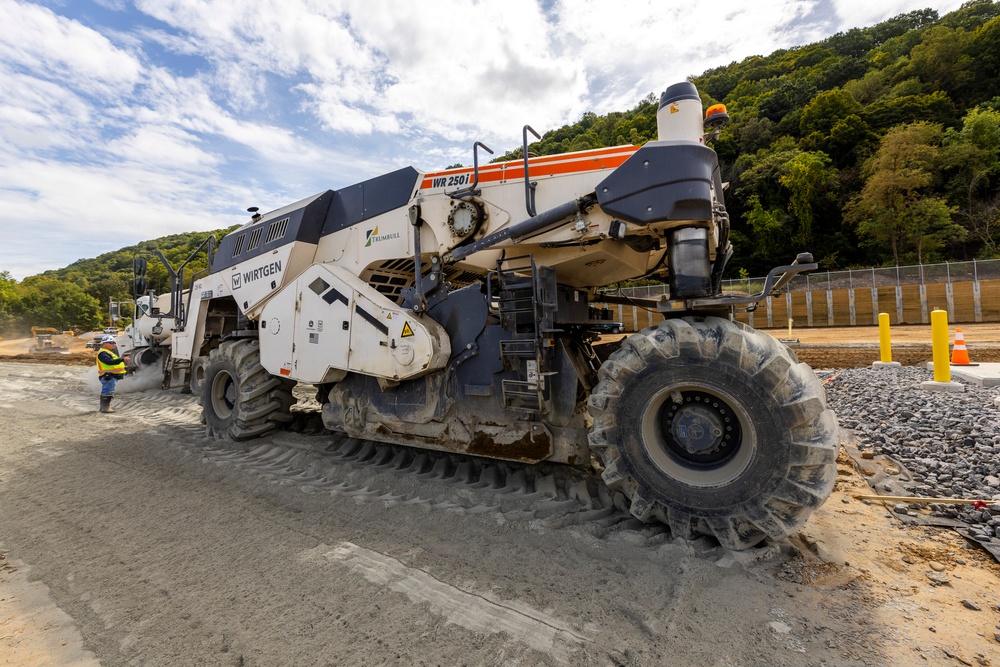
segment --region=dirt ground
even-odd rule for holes
[[[89,367],[0,361],[0,612],[0,666],[97,665],[770,665],[1000,665],[1000,568],[987,553],[946,528],[905,525],[889,507],[852,498],[871,489],[851,458],[842,454],[835,493],[793,539],[746,552],[728,553],[707,539],[687,543],[591,501],[596,481],[575,473],[506,472],[512,482],[496,491],[484,475],[463,481],[459,470],[439,478],[415,462],[403,473],[378,452],[366,460],[340,453],[330,436],[283,433],[236,446],[206,439],[193,397],[153,389],[156,377],[123,380],[115,415],[97,415],[97,375]]]
[[[879,327],[868,326],[864,327],[812,328],[793,328],[791,340],[799,341],[790,345],[800,359],[817,369],[831,368],[866,367],[879,360]],[[904,325],[891,327],[892,359],[906,365],[915,365],[932,359],[930,325]],[[971,360],[975,362],[1000,362],[1000,323],[950,325],[950,335],[952,341],[957,327],[962,329]],[[766,329],[767,333],[779,339],[789,340],[787,328],[781,329]]]

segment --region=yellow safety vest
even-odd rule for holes
[[[96,361],[99,376],[106,374],[119,375],[126,375],[125,361],[119,358],[113,352],[100,347]],[[100,358],[100,352],[107,352],[115,358],[118,358],[118,362],[111,365],[107,365],[102,362]]]

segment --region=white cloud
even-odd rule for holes
[[[196,178],[183,170],[152,170],[131,162],[97,169],[88,166],[49,161],[22,160],[0,167],[0,209],[3,213],[3,226],[22,226],[33,231],[29,236],[44,240],[46,246],[65,246],[57,257],[38,244],[33,255],[11,256],[12,248],[4,248],[4,268],[18,276],[20,268],[32,273],[65,265],[76,259],[114,250],[122,246],[163,235],[196,230],[216,229],[242,220],[233,215],[232,202],[251,201],[251,194],[244,188],[234,187],[216,179]],[[31,266],[17,266],[28,261]]]
[[[94,137],[94,123],[90,105],[77,94],[56,83],[39,79],[29,75],[11,72],[0,62],[0,90],[6,91],[0,101],[0,137],[4,140],[0,145],[0,154],[22,150],[38,150],[76,146],[81,147]]]
[[[135,57],[117,48],[102,34],[77,22],[58,15],[45,7],[13,0],[0,0],[0,48],[0,61],[36,71],[45,71],[69,87],[102,95],[127,93],[138,80],[141,66]]]
[[[221,162],[221,158],[198,147],[198,138],[188,132],[169,126],[158,127],[152,126],[140,126],[132,134],[112,141],[106,147],[107,151],[120,158],[123,164],[135,164],[161,171],[185,170],[196,173],[204,173]]]

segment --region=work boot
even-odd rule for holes
[[[116,411],[109,406],[113,398],[113,395],[101,395],[100,412],[103,413],[113,413]]]

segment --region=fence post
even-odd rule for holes
[[[767,323],[768,329],[773,327],[772,296],[766,296],[766,303]]]
[[[856,318],[855,295],[853,285],[853,272],[850,268],[848,271],[849,275],[849,290],[848,294],[849,298],[849,321],[852,326],[856,325]]]
[[[973,296],[974,316],[975,322],[979,323],[983,322],[982,304],[981,300],[980,283],[977,278],[972,284]]]
[[[806,290],[805,294],[806,304],[806,312],[807,326],[813,326],[813,319],[812,296],[810,280],[810,274],[806,274]]]
[[[930,319],[928,310],[926,284],[924,274],[924,266],[922,262],[918,264],[919,268],[919,276],[920,280],[919,287],[919,292],[921,311],[921,323],[929,323]]]
[[[878,302],[878,291],[875,276],[875,269],[873,266],[871,270],[872,274],[871,290],[872,302],[873,324],[879,324],[878,315],[879,311]]]

